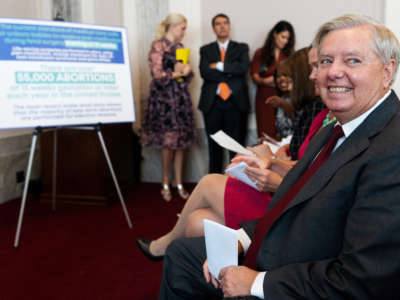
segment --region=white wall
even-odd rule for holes
[[[95,23],[103,25],[111,25],[118,26],[122,25],[122,5],[121,0],[111,0],[113,1],[105,0],[96,0],[94,8],[95,18]]]
[[[252,54],[256,48],[261,47],[268,32],[276,22],[283,19],[289,21],[295,28],[297,41],[296,48],[301,48],[310,44],[319,25],[333,18],[346,13],[357,13],[366,14],[383,21],[384,9],[384,1],[368,0],[338,0],[331,2],[316,0],[299,1],[287,0],[274,1],[252,0],[241,1],[221,0],[216,1],[212,0],[203,0],[201,10],[203,17],[203,41],[206,42],[214,39],[214,35],[211,28],[210,23],[211,18],[219,12],[223,12],[230,16],[232,25],[232,38],[249,43],[250,49]]]
[[[288,0],[273,1],[255,0],[238,1],[224,0],[201,0],[202,30],[202,39],[204,44],[216,39],[210,23],[213,16],[221,12],[227,14],[231,20],[231,35],[232,39],[245,42],[250,46],[250,57],[251,59],[256,49],[262,46],[269,31],[279,20],[287,20],[293,25],[296,35],[296,49],[308,46],[311,42],[319,25],[335,17],[348,13],[359,13],[369,15],[383,21],[384,1],[368,0],[337,0],[332,2],[317,0],[298,1]],[[252,107],[254,108],[255,86],[249,79],[250,95]],[[256,128],[254,111],[249,117],[249,129],[254,129]]]
[[[0,2],[0,17],[5,17],[26,18],[37,18],[37,5],[36,1],[28,0],[3,0],[1,1]]]
[[[392,30],[399,40],[400,38],[400,21],[399,17],[400,7],[400,1],[396,0],[387,0],[385,1],[384,12],[384,21],[386,25],[387,26]],[[396,82],[395,80],[394,84],[392,88],[397,92],[398,96],[400,92],[400,81],[398,78],[399,76],[399,72],[398,72]]]
[[[186,47],[191,49],[190,62],[196,75],[191,83],[189,87],[190,88],[191,98],[193,103],[196,121],[198,127],[203,128],[204,126],[202,117],[200,113],[197,109],[198,101],[200,97],[200,90],[202,82],[200,77],[198,68],[199,64],[199,49],[203,43],[202,38],[202,25],[201,2],[200,0],[169,0],[169,6],[170,12],[175,12],[183,14],[188,19],[188,25],[185,37],[182,42]]]
[[[95,18],[95,0],[84,0],[86,1],[81,1],[81,12],[82,22],[90,24],[94,24],[96,23]]]

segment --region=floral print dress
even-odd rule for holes
[[[149,60],[152,78],[150,86],[150,92],[141,139],[143,146],[150,146],[159,148],[164,147],[174,150],[184,149],[189,147],[195,142],[196,138],[193,109],[188,88],[188,85],[193,75],[185,77],[181,80],[173,79],[172,74],[176,60],[176,49],[184,47],[181,43],[175,44],[165,38],[153,42],[151,48],[149,55]]]

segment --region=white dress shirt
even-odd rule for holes
[[[217,41],[219,49],[220,53],[221,51],[221,49],[224,48],[226,52],[229,44],[229,40],[228,40],[223,43],[219,43],[221,42]],[[216,69],[222,72],[224,71],[224,62],[220,61],[218,63],[217,61]]]

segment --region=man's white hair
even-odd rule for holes
[[[323,40],[329,32],[340,29],[364,26],[371,31],[373,38],[373,43],[372,47],[375,53],[377,54],[384,64],[388,64],[393,59],[395,62],[395,71],[392,78],[391,85],[394,81],[397,73],[400,57],[400,45],[398,40],[391,30],[386,27],[385,25],[369,16],[353,14],[347,14],[334,19],[322,25],[319,29],[313,41],[313,47],[316,47],[319,51]]]

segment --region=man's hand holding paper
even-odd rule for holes
[[[238,240],[237,231],[215,222],[206,219],[202,222],[204,222],[204,229],[206,246],[207,258],[208,263],[207,270],[213,276],[217,279],[221,269],[227,266],[238,266]]]
[[[238,246],[238,240],[237,231],[212,221],[208,220],[204,220],[204,226],[206,246],[207,258],[203,265],[203,273],[206,281],[213,284],[215,288],[221,288],[225,297],[243,296],[250,295],[252,285],[258,273],[244,266],[238,266],[238,253],[244,250]]]

